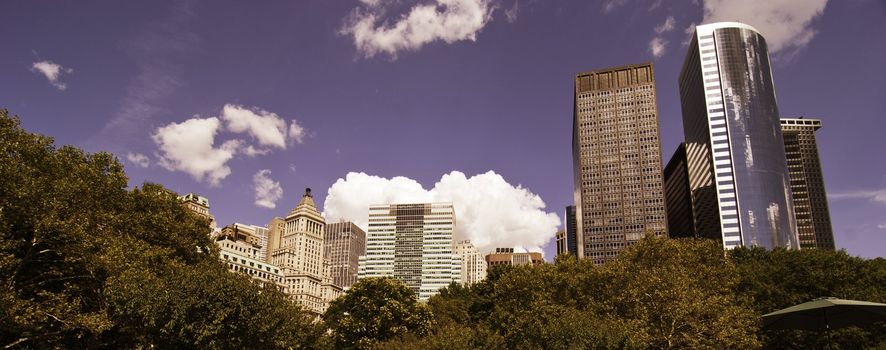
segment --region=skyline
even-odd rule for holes
[[[504,233],[489,223],[529,216],[534,222],[516,235],[528,246],[540,244],[529,240],[546,235],[545,258],[553,259],[555,230],[534,232],[526,228],[550,227],[553,213],[561,227],[563,209],[572,203],[571,128],[572,84],[575,73],[654,60],[661,122],[663,164],[670,158],[683,136],[676,77],[686,53],[684,28],[705,18],[703,5],[661,3],[614,1],[587,6],[565,1],[549,7],[536,2],[459,1],[495,5],[475,32],[428,42],[407,41],[396,49],[396,60],[386,51],[356,47],[353,36],[341,32],[357,7],[368,8],[358,2],[297,4],[260,4],[244,9],[230,3],[164,3],[163,7],[109,3],[63,4],[28,2],[4,3],[0,16],[11,28],[0,36],[9,46],[0,61],[0,73],[9,82],[0,87],[0,103],[21,118],[25,129],[55,137],[58,143],[114,152],[126,165],[131,187],[147,181],[158,182],[182,194],[192,192],[208,197],[221,227],[235,222],[263,225],[294,207],[305,187],[315,188],[318,206],[327,212],[327,190],[340,180],[351,189],[366,183],[405,190],[403,194],[357,193],[360,197],[385,198],[392,204],[407,199],[417,202],[467,189],[466,201],[483,203],[466,212],[466,224],[478,222],[470,215],[487,218],[470,229]],[[828,2],[820,16],[806,14],[812,23],[769,30],[751,21],[769,41],[806,43],[798,48],[787,46],[773,54],[773,74],[782,117],[809,116],[823,121],[818,137],[837,247],[865,257],[883,256],[886,243],[886,164],[876,162],[884,145],[876,136],[886,125],[874,112],[883,109],[886,89],[868,77],[883,76],[886,44],[866,41],[853,33],[874,32],[886,15],[886,5],[872,1]],[[157,166],[162,150],[153,137],[162,128],[192,120],[195,114],[204,120],[217,115],[214,151],[231,139],[244,142],[223,164],[231,173],[204,171],[200,182],[176,166]],[[275,113],[285,124],[276,135],[258,133],[248,124],[234,128],[233,120],[248,120],[247,111],[265,118]],[[276,209],[256,205],[255,187],[263,188]],[[527,203],[503,213],[482,210],[503,203]],[[366,200],[345,200],[336,205],[344,213]],[[143,155],[151,165],[142,169],[137,156],[127,161],[128,153]],[[652,49],[665,41],[669,43],[657,59]],[[848,60],[865,70],[842,70]],[[501,193],[499,202],[476,197]],[[588,36],[615,28],[612,36]],[[390,13],[409,13],[406,4]],[[172,11],[184,4],[190,11]],[[588,38],[587,46],[574,44]]]

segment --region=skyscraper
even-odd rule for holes
[[[695,237],[697,233],[694,225],[693,214],[692,198],[690,186],[685,143],[681,143],[664,169],[665,197],[667,214],[669,237]]]
[[[352,222],[339,222],[326,225],[325,238],[324,242],[325,248],[325,257],[328,262],[333,283],[343,288],[349,287],[356,281],[359,257],[365,254],[366,244],[366,236],[365,232]]]
[[[801,249],[811,248],[833,250],[835,247],[826,194],[819,157],[815,134],[817,130],[821,128],[821,121],[816,119],[805,119],[801,117],[796,119],[780,119],[781,124],[787,161],[791,184],[792,195],[796,217],[799,242]]]
[[[576,257],[578,257],[577,228],[576,207],[574,204],[566,207],[564,215],[564,225],[565,229],[564,236],[565,253],[571,254]]]
[[[325,221],[317,209],[309,187],[298,204],[286,217],[281,230],[277,228],[270,230],[269,245],[277,248],[271,252],[271,263],[281,268],[286,288],[291,296],[308,310],[318,314],[323,313],[328,305],[329,300],[334,294],[324,289],[330,288],[331,280],[328,275],[324,257],[324,239]]]
[[[464,285],[469,285],[480,282],[486,278],[487,272],[487,264],[480,252],[478,248],[473,245],[470,240],[464,240],[455,243],[453,246],[453,253],[459,258],[461,266],[460,273],[460,282]]]
[[[374,205],[369,208],[369,224],[366,245],[366,255],[359,258],[358,279],[373,277],[394,277],[402,281],[417,294],[420,300],[426,300],[440,289],[455,281],[460,281],[460,260],[453,252],[453,233],[456,223],[453,205],[449,203],[431,203],[427,204],[396,204]]]
[[[681,71],[679,80],[687,158],[695,224],[699,235],[718,238],[727,249],[743,245],[767,247],[799,247],[779,117],[766,43],[763,37],[755,28],[741,23],[725,22],[697,26]]]
[[[196,214],[209,220],[209,227],[213,232],[217,229],[217,224],[214,217],[209,210],[210,207],[208,198],[200,196],[194,193],[189,193],[185,195],[178,197],[184,207]]]
[[[658,118],[653,67],[650,62],[577,74],[575,79],[573,131],[574,199],[576,210],[576,224],[578,256],[591,259],[598,264],[616,257],[619,251],[642,238],[647,233],[664,236],[667,229],[663,190]]]

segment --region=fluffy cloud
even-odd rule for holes
[[[389,23],[387,2],[382,0],[361,0],[365,7],[356,9],[346,21],[341,33],[352,36],[355,46],[367,59],[384,52],[394,59],[400,51],[416,51],[426,44],[437,41],[452,43],[465,40],[476,41],[476,36],[491,19],[492,7],[489,0],[437,0],[432,4],[419,4],[412,7],[406,14]]]
[[[886,205],[886,189],[882,189],[878,190],[869,190],[855,191],[835,193],[828,193],[828,198],[833,200],[850,199],[867,199],[871,201]]]
[[[228,104],[223,107],[222,111],[221,118],[226,121],[228,130],[237,133],[248,133],[262,145],[286,149],[286,122],[275,113],[255,108],[251,109],[238,105]]]
[[[231,159],[242,145],[242,140],[230,140],[225,142],[219,147],[215,147],[215,137],[221,127],[221,123],[218,118],[213,117],[204,119],[198,118],[193,118],[180,123],[171,123],[158,129],[153,133],[152,138],[159,148],[158,164],[170,171],[182,171],[189,174],[197,181],[207,180],[211,186],[217,186],[219,182],[230,174],[232,170],[225,164]]]
[[[31,69],[32,71],[43,75],[49,82],[52,85],[60,90],[65,90],[67,85],[59,80],[62,73],[69,74],[73,73],[73,69],[64,67],[60,65],[47,60],[34,62]]]
[[[660,25],[655,27],[654,30],[656,34],[662,34],[670,31],[674,29],[675,27],[676,22],[674,17],[672,16],[668,16],[664,23]]]
[[[271,172],[269,169],[263,169],[253,175],[253,183],[255,194],[255,205],[261,207],[272,209],[276,207],[276,202],[283,197],[283,191],[280,183],[270,178]]]
[[[812,26],[812,21],[822,15],[828,0],[748,0],[744,1],[726,0],[704,0],[704,16],[703,23],[709,23],[723,21],[736,21],[746,23],[757,28],[766,39],[770,53],[774,55],[780,53],[793,54],[807,45],[812,39],[816,33]]]
[[[129,162],[141,167],[145,168],[149,166],[150,165],[150,161],[148,157],[142,154],[138,153],[127,153],[126,158]]]
[[[456,213],[456,239],[469,239],[485,253],[497,247],[514,247],[537,251],[554,236],[560,222],[557,214],[544,212],[545,204],[540,197],[521,187],[511,185],[499,175],[491,171],[468,178],[462,172],[454,171],[445,175],[430,189],[425,189],[417,181],[404,177],[385,178],[352,172],[343,179],[338,179],[329,190],[324,205],[326,220],[350,220],[366,230],[369,205],[393,203],[453,202]]]

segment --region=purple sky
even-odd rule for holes
[[[211,1],[193,2],[71,1],[67,2],[29,0],[0,2],[0,41],[4,49],[0,59],[0,105],[21,116],[25,129],[55,137],[58,143],[114,152],[126,164],[131,186],[152,180],[181,193],[193,191],[210,198],[213,212],[223,226],[235,221],[263,225],[272,217],[285,215],[298,201],[304,187],[312,187],[318,204],[323,205],[329,187],[352,171],[387,178],[406,176],[430,190],[443,175],[457,170],[469,177],[492,170],[512,186],[519,185],[543,199],[547,211],[562,217],[563,208],[572,202],[571,130],[573,74],[583,71],[654,60],[665,163],[683,137],[676,79],[685,54],[686,27],[708,20],[742,20],[758,27],[769,42],[780,111],[784,117],[805,116],[823,120],[818,139],[837,246],[863,257],[886,256],[886,120],[881,113],[886,109],[886,43],[883,39],[886,3],[878,0],[794,0],[771,4],[766,0],[739,2],[716,0],[682,1],[441,0],[411,1]],[[260,135],[239,131],[221,118],[211,151],[222,159],[214,164],[215,186],[206,173],[171,165],[156,136],[161,128],[195,118],[220,117],[224,105],[243,106],[241,110],[282,120],[286,131],[294,119],[304,133],[284,133],[285,143],[263,143]],[[254,176],[262,170],[284,191],[274,210],[256,205]],[[226,159],[221,142],[236,139],[240,142]],[[146,156],[147,168],[127,159],[127,154]],[[247,156],[246,145],[268,154]],[[468,223],[484,220],[465,215],[458,220]],[[545,245],[545,256],[553,258],[553,244]],[[514,207],[517,214],[539,208]],[[479,211],[478,216],[498,215]]]

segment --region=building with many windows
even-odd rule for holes
[[[473,245],[469,239],[456,242],[453,246],[453,252],[459,259],[461,264],[460,273],[460,282],[464,285],[470,285],[485,280],[487,273],[487,264],[480,252],[478,248]]]
[[[514,248],[496,248],[495,251],[485,256],[486,261],[490,267],[501,265],[523,266],[528,265],[534,266],[544,263],[544,259],[542,253],[538,252],[515,252]]]
[[[834,250],[835,247],[826,194],[819,157],[815,134],[817,130],[821,128],[821,121],[817,119],[807,119],[801,118],[780,119],[784,143],[788,169],[790,177],[792,196],[796,218],[799,242],[801,249],[821,249]]]
[[[742,23],[724,22],[697,26],[681,71],[679,81],[688,171],[695,225],[698,235],[719,239],[726,249],[744,245],[750,246],[799,248],[788,171],[766,41],[755,28]]]
[[[654,73],[652,63],[640,64],[599,70],[577,74],[575,78],[573,132],[573,144],[574,192],[577,251],[579,257],[591,259],[598,264],[615,258],[619,252],[648,234],[665,235],[667,228],[663,189],[658,117]]]
[[[370,206],[366,247],[366,255],[359,258],[358,279],[373,277],[393,277],[402,281],[417,294],[420,300],[426,300],[453,281],[459,282],[461,277],[461,261],[453,252],[453,234],[456,223],[455,215],[452,203],[428,203],[424,204],[387,204]]]
[[[685,143],[681,143],[664,169],[665,192],[669,237],[696,237],[697,232],[695,228],[691,191],[689,183],[689,170],[687,164]]]
[[[356,282],[359,258],[360,256],[365,254],[366,242],[366,236],[365,232],[352,222],[340,222],[336,223],[331,223],[326,225],[324,244],[324,255],[329,265],[330,275],[334,284],[343,288],[347,288]]]
[[[208,198],[200,196],[194,193],[189,193],[185,195],[178,197],[184,207],[197,215],[209,220],[209,226],[213,233],[217,228],[217,224],[214,217],[209,210],[210,207]]]
[[[280,268],[274,265],[270,264],[259,258],[261,249],[243,239],[238,239],[232,236],[223,235],[217,238],[216,243],[220,247],[219,258],[231,271],[242,273],[247,275],[263,284],[272,284],[278,286],[283,293],[288,293],[283,282],[284,277]]]
[[[325,250],[324,243],[325,221],[316,207],[309,187],[298,204],[286,217],[282,223],[272,221],[272,228],[269,232],[268,245],[276,248],[271,252],[271,264],[280,267],[284,278],[283,282],[289,295],[311,312],[322,314],[328,306],[329,302],[341,293],[341,288],[334,285],[328,274],[328,269],[324,257]]]

